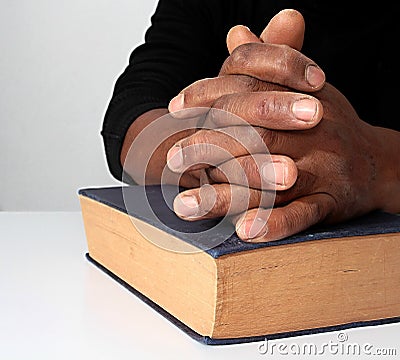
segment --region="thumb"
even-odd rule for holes
[[[266,27],[263,31],[260,37],[263,42],[277,44],[284,44],[290,46],[290,47],[300,51],[303,45],[305,29],[305,22],[301,13],[293,9],[284,9],[278,13],[271,19]]]

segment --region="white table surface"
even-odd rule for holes
[[[400,323],[352,329],[344,331],[347,341],[340,343],[338,339],[339,332],[302,336],[270,341],[267,354],[259,354],[259,347],[264,342],[218,346],[208,346],[196,342],[127,290],[87,261],[85,255],[87,250],[81,212],[17,213],[0,212],[0,360],[59,359],[113,359],[260,359],[267,358],[300,359],[308,358],[297,354],[303,351],[307,344],[311,344],[326,355],[314,358],[348,358],[340,344],[353,344],[362,349],[360,354],[351,358],[358,359],[384,358],[400,359]],[[365,355],[363,348],[371,343],[371,352],[381,350],[397,355],[379,356]],[[324,349],[323,344],[334,344],[332,350]]]

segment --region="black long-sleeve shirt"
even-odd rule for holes
[[[299,1],[273,0],[160,0],[151,19],[151,25],[146,31],[144,43],[133,50],[129,60],[129,64],[118,78],[104,118],[102,133],[107,161],[111,173],[116,179],[122,180],[122,167],[120,161],[121,147],[128,128],[137,117],[151,109],[168,107],[169,100],[191,83],[202,78],[217,76],[223,62],[229,54],[226,47],[226,34],[232,26],[240,24],[247,26],[256,34],[260,34],[270,19],[282,9],[291,8],[299,10],[305,18],[306,30],[302,52],[316,62],[325,72],[327,81],[339,89],[353,105],[361,119],[374,125],[400,130],[400,121],[395,110],[395,79],[398,72],[394,68],[395,57],[393,51],[399,42],[394,41],[395,31],[394,22],[396,13],[392,2],[382,1],[378,5],[368,6],[362,3],[355,9],[348,8],[348,1],[303,0]]]

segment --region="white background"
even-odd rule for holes
[[[111,96],[115,81],[128,63],[128,59],[132,49],[144,41],[144,33],[150,24],[150,18],[156,7],[157,0],[0,0],[0,200],[0,211],[41,211],[80,210],[76,190],[81,187],[120,184],[110,175],[105,158],[103,144],[100,132],[105,111]]]

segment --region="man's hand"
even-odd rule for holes
[[[178,142],[169,152],[170,168],[175,171],[181,171],[174,160],[180,156],[187,166],[203,166],[208,163],[221,163],[208,171],[217,197],[213,208],[202,209],[200,189],[192,189],[184,192],[175,200],[175,210],[180,216],[189,220],[225,215],[229,206],[227,202],[233,192],[240,192],[241,178],[237,179],[237,184],[226,184],[227,178],[235,178],[238,164],[242,166],[250,185],[249,210],[236,207],[234,211],[244,211],[243,216],[235,218],[238,235],[244,240],[255,241],[265,241],[274,240],[294,234],[322,221],[331,222],[342,221],[375,209],[399,209],[388,196],[382,197],[383,193],[388,194],[388,185],[398,189],[398,169],[390,172],[390,164],[384,157],[399,146],[398,134],[384,129],[376,129],[362,121],[344,95],[329,84],[323,86],[325,78],[322,72],[312,61],[289,47],[257,42],[240,45],[225,62],[218,78],[201,80],[183,90],[180,96],[171,101],[170,110],[179,110],[186,107],[207,106],[228,111],[242,117],[257,129],[273,156],[277,191],[276,206],[272,211],[263,209],[263,193],[257,190],[264,179],[260,168],[238,142],[224,140],[224,131],[202,130]],[[207,144],[217,144],[235,157],[235,161],[221,158],[215,159],[214,154],[207,149]],[[231,128],[241,141],[239,130],[234,130],[235,123],[211,119],[218,126]],[[379,136],[388,140],[384,147]],[[308,92],[303,95],[296,91]],[[257,147],[251,153],[257,153]]]
[[[223,64],[218,77],[199,80],[180,92],[169,104],[169,111],[179,118],[179,110],[191,107],[208,107],[214,105],[214,101],[222,96],[244,92],[254,92],[292,89],[300,91],[311,92],[319,90],[325,82],[325,75],[316,63],[299,52],[303,44],[305,25],[303,16],[296,10],[287,9],[281,11],[272,18],[259,38],[247,28],[241,25],[235,26],[227,33],[227,45],[230,55]]]
[[[136,139],[158,119],[168,114],[168,109],[156,109],[145,113],[137,118],[129,128],[124,141],[121,153],[121,162],[126,173],[130,175],[139,185],[144,183],[144,172],[146,177],[145,184],[160,183],[162,174],[169,171],[165,168],[168,150],[178,141],[194,133],[193,129],[176,133],[162,141],[156,149],[149,148],[149,144],[145,143],[138,149],[133,149],[132,144],[137,143]],[[235,26],[229,33],[227,37],[228,48],[231,52],[237,47],[248,42],[258,42],[267,41],[277,44],[287,44],[296,49],[301,49],[304,35],[304,21],[301,14],[293,10],[283,10],[273,18],[259,38],[243,26]],[[276,84],[271,84],[254,78],[250,76],[236,75],[226,75],[205,81],[201,80],[193,86],[188,88],[186,98],[189,106],[209,106],[209,101],[220,97],[224,94],[232,94],[241,92],[279,90],[286,90],[286,87]],[[184,172],[178,179],[181,186],[190,188],[199,186],[201,173],[196,170]],[[297,104],[295,110],[299,116],[303,116],[308,111]],[[296,51],[290,61],[295,65],[298,56],[305,58]],[[273,63],[270,67],[271,72],[269,76],[274,79],[274,73],[282,70],[274,68]],[[171,172],[167,175],[176,183],[178,177]],[[288,97],[281,100],[288,102],[296,100],[296,95],[292,100]],[[171,101],[170,110],[174,112],[173,105],[174,101]],[[312,123],[299,125],[301,126],[310,127]],[[287,73],[285,78],[294,77]],[[276,81],[281,75],[276,74]],[[172,115],[178,116],[179,112]],[[151,155],[151,160],[146,161]],[[313,91],[312,86],[309,91]],[[179,98],[174,102],[179,102]]]
[[[238,220],[237,229],[238,235],[243,239],[258,241],[274,240],[294,234],[322,221],[337,222],[386,206],[381,200],[382,188],[385,182],[380,175],[385,173],[381,168],[382,161],[380,145],[376,138],[376,129],[360,120],[351,105],[341,93],[330,84],[326,84],[323,89],[316,93],[325,110],[323,117],[319,124],[311,129],[303,131],[282,131],[259,127],[258,132],[272,154],[282,154],[273,156],[279,165],[275,166],[276,178],[279,182],[275,184],[277,190],[282,190],[285,183],[288,189],[276,193],[276,207],[271,212],[258,209],[257,202],[262,203],[262,192],[256,190],[264,173],[260,174],[259,167],[239,144],[233,146],[234,142],[221,141],[221,135],[216,131],[202,130],[179,142],[184,158],[190,160],[193,164],[214,162],[213,153],[205,149],[208,145],[217,144],[236,157],[237,161],[218,159],[221,165],[209,170],[210,178],[219,185],[214,185],[218,194],[216,203],[207,215],[198,217],[194,215],[193,197],[198,199],[198,213],[201,214],[200,189],[191,189],[180,194],[179,206],[178,210],[182,211],[185,199],[190,196],[192,200],[190,221],[205,217],[224,216],[228,205],[224,202],[231,197],[231,191],[238,191],[230,184],[224,183],[227,178],[235,178],[237,164],[241,163],[249,181],[253,209],[249,210]],[[268,214],[268,228],[252,227],[257,218],[259,222]],[[247,117],[249,124],[260,126],[258,119]],[[197,143],[199,151],[190,151],[185,155],[186,148],[195,147]],[[244,185],[238,178],[237,185]],[[256,154],[258,149],[252,149]],[[275,113],[271,113],[272,120]]]
[[[200,80],[182,91],[177,97],[170,102],[169,110],[173,116],[185,118],[186,112],[174,112],[186,108],[200,107],[206,109],[212,105],[213,109],[220,109],[237,115],[244,119],[253,118],[252,126],[258,121],[261,126],[273,129],[307,129],[316,125],[322,117],[322,107],[318,100],[308,95],[287,91],[289,86],[299,90],[315,91],[323,86],[325,79],[324,73],[315,63],[295,49],[301,50],[304,36],[304,20],[301,14],[294,10],[283,10],[272,19],[259,38],[242,26],[234,26],[227,35],[227,46],[231,55],[225,62],[217,78]],[[211,180],[220,181],[228,175],[231,182],[244,185],[240,178],[244,171],[238,171],[237,167],[250,169],[253,173],[248,179],[250,187],[267,189],[273,187],[278,190],[286,190],[296,181],[297,169],[293,161],[288,157],[277,155],[269,156],[262,154],[255,156],[238,156],[247,154],[242,147],[229,132],[235,134],[242,143],[246,139],[251,153],[257,152],[257,143],[256,139],[249,138],[250,131],[232,122],[232,116],[225,125],[222,118],[209,116],[216,112],[209,112],[208,117],[214,127],[231,126],[224,131],[200,131],[193,137],[184,138],[173,146],[168,154],[169,167],[184,177],[197,171],[201,166],[201,155],[203,151],[210,153],[207,145],[224,143],[229,144],[227,153],[236,156],[238,161],[227,161],[214,151],[212,159],[207,159],[212,163],[225,160],[223,165],[210,171]],[[247,75],[235,74],[235,69],[247,66],[252,70],[259,70],[258,79],[253,74]],[[192,138],[199,142],[202,138],[205,146],[197,149],[190,146]],[[260,171],[253,171],[255,158],[263,168],[263,176],[260,177]],[[251,201],[250,206],[255,206],[254,201],[265,197],[257,191],[255,196],[250,196]],[[246,209],[232,205],[229,210],[234,213]],[[189,217],[191,212],[181,206],[181,210]],[[179,151],[181,145],[185,148],[185,154]],[[212,210],[208,216],[218,216]],[[274,57],[265,55],[273,52]],[[258,150],[265,153],[265,144],[263,149]],[[235,193],[241,192],[235,188]],[[275,171],[275,178],[271,177]]]

